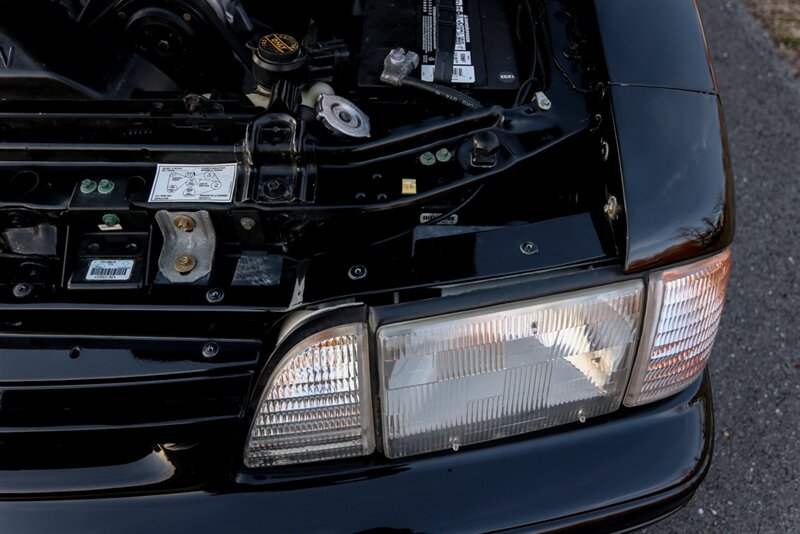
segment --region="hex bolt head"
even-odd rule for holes
[[[97,182],[93,180],[89,179],[84,179],[80,184],[80,192],[84,194],[89,194],[93,192],[97,189]]]
[[[256,227],[257,223],[256,220],[250,217],[242,217],[240,220],[240,224],[243,229],[247,231],[249,231]]]
[[[225,293],[222,289],[218,288],[214,288],[209,290],[206,294],[206,298],[207,302],[211,304],[215,304],[223,301],[225,297]]]
[[[437,160],[436,156],[431,152],[423,152],[419,157],[420,163],[424,166],[431,166],[436,164]]]
[[[446,163],[452,160],[452,152],[446,148],[440,148],[435,154],[436,160],[441,163]]]
[[[357,264],[350,267],[348,271],[348,277],[352,280],[360,280],[364,279],[367,275],[367,270],[365,266],[360,264]]]
[[[609,196],[605,205],[604,206],[604,212],[610,221],[616,220],[619,217],[620,207],[617,199],[614,195]]]
[[[182,273],[187,273],[193,270],[197,266],[197,261],[195,257],[191,255],[183,255],[176,258],[174,264],[174,268],[177,272]]]
[[[212,358],[218,355],[220,348],[218,344],[214,342],[209,342],[204,346],[202,350],[202,354],[204,358]]]
[[[534,242],[530,241],[525,241],[520,246],[520,251],[525,255],[531,256],[537,254],[539,251],[538,246]]]
[[[184,232],[191,232],[196,226],[196,222],[192,217],[185,215],[177,215],[173,220],[173,224],[179,229]]]
[[[98,183],[97,187],[97,191],[102,194],[108,194],[112,192],[115,188],[115,182],[105,179],[104,179]]]
[[[120,224],[120,218],[115,214],[104,214],[102,217],[102,221],[105,226],[110,227],[114,227]]]
[[[25,298],[31,295],[34,288],[32,284],[26,282],[22,282],[15,285],[12,291],[14,296],[20,299]]]

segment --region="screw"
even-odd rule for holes
[[[184,21],[189,22],[193,19],[192,18],[191,14],[187,13],[184,13],[182,17]]]
[[[97,191],[102,194],[109,194],[114,190],[115,186],[114,182],[106,179],[102,179],[97,186]]]
[[[158,49],[163,52],[168,52],[170,48],[170,43],[166,40],[160,40],[158,43]]]
[[[126,251],[129,253],[137,253],[139,248],[138,244],[136,243],[131,242],[126,245]]]
[[[520,246],[520,250],[523,254],[528,255],[536,255],[539,251],[538,246],[534,242],[530,241],[525,241]]]
[[[250,217],[242,217],[240,220],[240,224],[244,230],[249,231],[253,229],[257,224],[256,220]]]
[[[225,294],[223,290],[218,288],[214,288],[209,290],[206,294],[206,299],[208,303],[213,304],[223,301]]]
[[[435,156],[437,161],[441,163],[445,163],[449,162],[452,158],[452,153],[446,148],[442,148],[436,152]]]
[[[580,423],[585,423],[587,418],[586,419],[585,411],[582,409],[581,408],[578,412],[578,419]]]
[[[12,291],[14,296],[21,299],[28,297],[32,293],[34,288],[32,284],[26,282],[22,282],[15,285]]]
[[[208,358],[213,358],[218,354],[220,349],[218,344],[213,342],[209,342],[203,347],[202,352],[203,357]]]
[[[184,232],[190,232],[196,227],[196,223],[192,217],[185,215],[177,215],[173,220],[173,224],[179,229]]]
[[[435,155],[431,152],[423,152],[419,157],[420,163],[424,166],[431,166],[436,164],[437,159]]]
[[[348,277],[352,280],[360,280],[366,277],[367,273],[366,267],[360,264],[355,265],[351,266],[348,272]]]
[[[120,224],[120,220],[118,216],[114,214],[106,214],[102,216],[102,221],[105,226],[110,227],[114,227]]]
[[[609,196],[605,205],[604,206],[604,212],[610,221],[613,221],[617,219],[619,214],[620,208],[617,200],[615,196]]]
[[[608,143],[604,140],[601,140],[601,151],[602,161],[604,162],[608,161],[610,154],[610,147]]]
[[[97,189],[97,182],[93,180],[88,179],[84,179],[80,185],[80,189],[81,193],[85,194],[89,194],[93,192]]]
[[[182,273],[188,273],[196,267],[197,262],[195,257],[190,255],[182,255],[177,258],[174,263],[174,268],[177,272]]]

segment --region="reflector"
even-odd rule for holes
[[[627,383],[640,327],[644,291],[641,280],[497,307],[384,326],[376,332],[381,383],[384,453],[391,458],[442,450],[523,433],[608,413],[618,409]]]

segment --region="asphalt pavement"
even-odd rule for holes
[[[716,417],[716,450],[709,475],[691,504],[667,520],[649,528],[647,532],[800,532],[800,224],[800,83],[775,49],[768,36],[746,9],[744,0],[699,0],[725,109],[735,177],[737,221],[732,277],[722,326],[711,360]]]

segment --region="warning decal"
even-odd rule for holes
[[[233,198],[237,172],[237,163],[230,164],[194,165],[181,165],[159,164],[149,199],[150,202],[173,202],[177,203],[204,202],[213,202],[222,203],[231,202]]]

